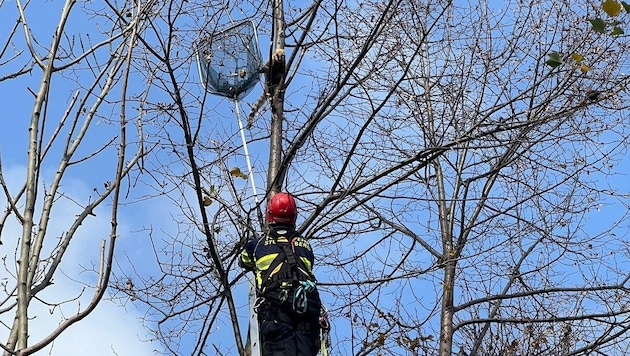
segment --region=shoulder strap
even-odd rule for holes
[[[287,237],[288,243],[282,243],[282,247],[286,257],[286,259],[292,269],[294,269],[297,264],[297,259],[295,255],[293,241],[294,237],[297,235],[297,231],[294,231],[291,235]]]
[[[303,260],[295,255],[293,243],[295,236],[299,234],[295,231],[287,237],[288,242],[280,242],[282,249],[274,259],[267,270],[263,271],[261,275],[262,279],[262,283],[261,288],[263,292],[282,286],[283,282],[291,284],[295,281],[310,280],[314,279]]]
[[[303,260],[295,255],[295,248],[294,241],[299,235],[298,231],[294,231],[288,238],[289,243],[283,244],[283,249],[285,253],[287,260],[293,272],[299,275],[304,275],[308,279],[312,279],[312,276]],[[304,280],[304,278],[296,278],[299,280]]]

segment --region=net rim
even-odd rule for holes
[[[256,48],[255,56],[257,56],[258,66],[260,66],[262,61],[261,59],[262,55],[260,49],[256,27],[252,20],[243,20],[232,24],[216,32],[200,38],[195,42],[194,49],[197,60],[198,73],[205,91],[211,94],[232,98],[237,100],[251,91],[256,84],[246,85],[244,89],[233,92],[217,91],[209,82],[208,72],[209,68],[204,70],[203,65],[210,66],[210,62],[205,58],[201,48],[202,44],[210,39],[222,36],[226,33],[240,27],[244,26],[250,29],[252,41]],[[259,80],[259,72],[254,79],[247,80],[254,83]]]

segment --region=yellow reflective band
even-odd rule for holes
[[[254,267],[253,264],[253,263],[250,258],[248,253],[245,250],[241,252],[241,256],[240,256],[242,264],[248,267]]]
[[[263,271],[268,269],[273,261],[278,255],[276,252],[275,254],[271,254],[263,256],[256,260],[256,266],[258,270]]]
[[[305,257],[301,257],[299,258],[303,261],[309,272],[312,272],[312,267],[311,263],[309,259]]]

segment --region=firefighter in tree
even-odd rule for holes
[[[240,257],[240,265],[248,271],[254,271],[256,275],[258,299],[256,303],[262,347],[262,356],[315,356],[319,349],[319,337],[320,329],[319,320],[321,304],[313,273],[314,255],[309,242],[294,229],[297,216],[297,207],[294,197],[287,193],[281,192],[272,196],[266,208],[266,218],[269,227],[266,236],[248,242]]]

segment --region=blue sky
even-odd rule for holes
[[[90,271],[98,264],[100,243],[109,234],[110,226],[108,218],[97,218],[86,221],[75,238],[58,274],[54,279],[55,284],[40,294],[52,303],[69,299],[73,301],[54,308],[37,302],[32,303],[30,336],[32,344],[52,331],[63,318],[73,314],[87,305],[92,296],[90,287],[83,291],[82,283],[93,284],[96,276]],[[43,352],[48,352],[52,355],[148,355],[153,353],[154,346],[147,340],[147,335],[140,322],[142,315],[135,307],[124,308],[113,302],[107,294],[98,309],[85,319],[71,327]],[[3,127],[0,131],[0,151],[3,175],[11,194],[16,194],[24,182],[30,115],[33,109],[34,98],[29,90],[37,92],[42,72],[36,67],[28,74],[1,82],[0,104],[3,108],[0,118]],[[105,152],[101,157],[100,162],[96,160],[78,169],[69,168],[68,179],[64,179],[62,190],[72,199],[61,199],[56,203],[49,232],[50,243],[45,246],[45,250],[52,250],[56,236],[62,236],[68,229],[78,211],[78,205],[84,204],[94,196],[94,188],[101,189],[104,182],[111,180],[109,165],[113,156]],[[38,53],[44,54],[43,45],[48,47],[63,1],[41,4],[35,3],[26,8],[27,18],[34,34],[40,42],[35,44]],[[44,135],[49,136],[61,116],[68,106],[75,87],[73,72],[64,77],[54,77],[47,109],[48,125]],[[0,255],[7,258],[0,274],[0,281],[10,280],[7,273],[15,273],[14,252],[16,248],[17,236],[21,236],[21,228],[14,218],[10,217],[2,232],[3,244],[0,248]],[[24,45],[24,34],[19,26],[18,31],[12,39],[13,46],[8,46],[0,67],[0,77],[13,72],[31,61],[27,52],[15,53]],[[120,216],[120,240],[119,251],[126,251],[129,257],[136,258],[139,244],[134,231],[136,213],[128,213]],[[0,35],[4,41],[15,23],[17,10],[14,4],[3,3],[0,13]],[[60,148],[57,144],[50,152],[42,168],[41,179],[42,184],[50,184],[56,169],[55,160],[60,154]],[[89,138],[92,148],[101,145],[111,131],[106,122],[97,124],[93,134]],[[92,20],[77,13],[71,16],[72,25],[68,39],[73,40],[72,35],[93,24]],[[107,217],[107,203],[95,212],[96,216]],[[6,343],[9,331],[3,326],[0,330],[0,339]],[[13,316],[5,314],[0,317],[3,324],[10,324]],[[0,205],[4,209],[8,204],[3,193],[0,197]],[[88,148],[78,151],[77,158],[88,153]],[[94,34],[91,40],[100,41],[99,35]],[[6,61],[15,54],[18,59]]]
[[[126,302],[126,308],[118,307],[116,303],[105,301],[95,313],[63,334],[53,348],[53,355],[84,355],[77,344],[93,333],[97,333],[99,344],[90,344],[91,353],[95,355],[127,354],[118,350],[132,350],[131,354],[143,355],[150,354],[155,346],[145,341],[147,337],[139,318],[143,318],[142,307],[136,309],[138,303]],[[121,216],[119,255],[117,268],[122,275],[148,275],[155,266],[153,262],[145,263],[152,254],[145,228],[152,227],[158,240],[179,235],[173,219],[184,219],[180,213],[171,208],[169,199],[162,197],[158,199],[138,203],[126,208]],[[1,118],[4,127],[0,132],[0,150],[5,178],[14,192],[23,179],[26,150],[27,127],[33,98],[26,87],[36,90],[41,72],[35,70],[30,74],[0,84],[4,94],[0,98],[0,105],[5,108]],[[73,246],[63,271],[68,278],[59,277],[49,294],[53,299],[66,297],[68,291],[77,293],[80,287],[70,283],[72,279],[79,278],[88,282],[94,282],[93,274],[81,272],[98,261],[98,244],[109,229],[108,220],[92,219],[84,228]],[[204,121],[201,134],[203,144],[207,144],[216,132],[231,138],[225,140],[238,152],[242,149],[230,100],[211,96],[204,109],[216,115],[214,122]],[[105,176],[112,154],[108,153],[102,158],[71,172],[70,179],[64,183],[64,190],[83,203],[88,199],[94,188],[100,188],[109,176]],[[589,211],[585,234],[597,234],[628,212],[623,202],[607,199]],[[424,306],[432,306],[439,297],[437,291],[418,291],[417,295],[398,295],[400,290],[385,290],[379,305],[392,307],[392,299],[412,302],[422,300],[414,309],[420,318],[431,312]],[[73,76],[54,80],[55,89],[48,106],[50,122],[59,117],[67,107],[75,85]],[[47,3],[46,12],[38,11],[32,5],[28,15],[41,39],[49,39],[46,33],[55,26],[57,19],[47,15],[54,12],[50,7],[59,7],[59,3]],[[629,158],[624,154],[615,168],[618,175],[594,178],[599,181],[629,193],[625,184],[630,166]],[[33,339],[54,327],[63,313],[71,313],[73,308],[57,310],[51,315],[43,307],[33,330]],[[311,82],[296,82],[291,85],[295,90],[287,96],[291,101],[289,117],[300,119],[302,113],[309,110],[299,106],[305,99],[300,93],[300,88],[310,88]],[[66,201],[60,204],[52,234],[61,234],[76,211],[76,206]],[[222,321],[216,325],[211,342],[228,347],[233,344],[228,325]],[[258,167],[264,167],[267,159],[266,141],[259,141],[250,145],[253,160]],[[95,146],[107,140],[115,129],[103,119],[92,137]],[[398,257],[411,245],[403,240],[395,240],[383,245],[377,252],[388,252]],[[355,252],[352,248],[372,243],[380,238],[378,234],[366,234],[353,245],[350,241],[343,245],[348,249],[340,253],[350,256]],[[11,257],[14,247],[6,236],[14,236],[20,232],[15,224],[9,224],[3,234],[4,244],[0,249]],[[248,316],[244,281],[235,290],[240,316],[244,319]],[[0,16],[0,33],[6,33],[15,16],[14,9],[5,5]],[[348,338],[347,330],[352,326],[350,320],[340,317],[334,331],[334,340]],[[353,294],[352,288],[340,287],[323,292],[324,301],[334,304],[339,293]],[[342,280],[346,275],[336,275],[338,271],[327,268],[318,268],[322,282]],[[323,241],[315,241],[316,252],[322,262],[335,251]],[[309,178],[317,179],[324,186],[331,178],[324,172],[298,172]],[[72,16],[74,31],[93,24],[92,19]],[[253,203],[247,182],[237,180],[237,190],[247,196],[249,205]],[[415,280],[425,286],[439,284],[431,274]],[[244,109],[259,96],[259,86],[243,100]],[[235,154],[226,164],[230,167],[235,164],[245,171],[244,161]],[[42,175],[44,182],[49,182],[56,167],[46,165]],[[261,193],[266,179],[266,172],[256,172],[256,182]],[[434,262],[425,253],[420,253],[413,259],[428,265]],[[188,83],[187,89],[194,95],[199,95],[203,89],[196,83]],[[181,188],[185,198],[194,206],[194,196],[189,189]],[[107,107],[104,119],[117,116],[116,107]],[[194,63],[189,63],[193,68],[188,79],[192,82],[199,81]],[[261,47],[264,57],[268,57],[266,39],[261,35]],[[13,68],[11,63],[0,66],[0,76]],[[334,123],[343,117],[333,117],[329,123],[332,132],[338,129]],[[624,237],[628,226],[620,226],[618,237]],[[174,156],[167,153],[160,157],[170,163]],[[145,191],[138,189],[131,198],[141,197]],[[425,212],[415,215],[418,220],[425,219]],[[106,216],[106,210],[96,211],[97,216]],[[6,205],[3,195],[0,199],[0,206]],[[187,241],[194,240],[198,237],[191,234]],[[419,223],[418,230],[428,226]],[[6,339],[3,328],[0,339]],[[288,189],[301,188],[289,184]],[[51,155],[60,155],[57,148]],[[382,257],[375,253],[374,260]],[[408,290],[417,291],[413,285]],[[214,212],[214,205],[207,211]],[[18,44],[23,36],[19,33]],[[132,264],[138,269],[130,270]],[[181,193],[176,189],[173,194]],[[90,72],[83,68],[83,73]]]

